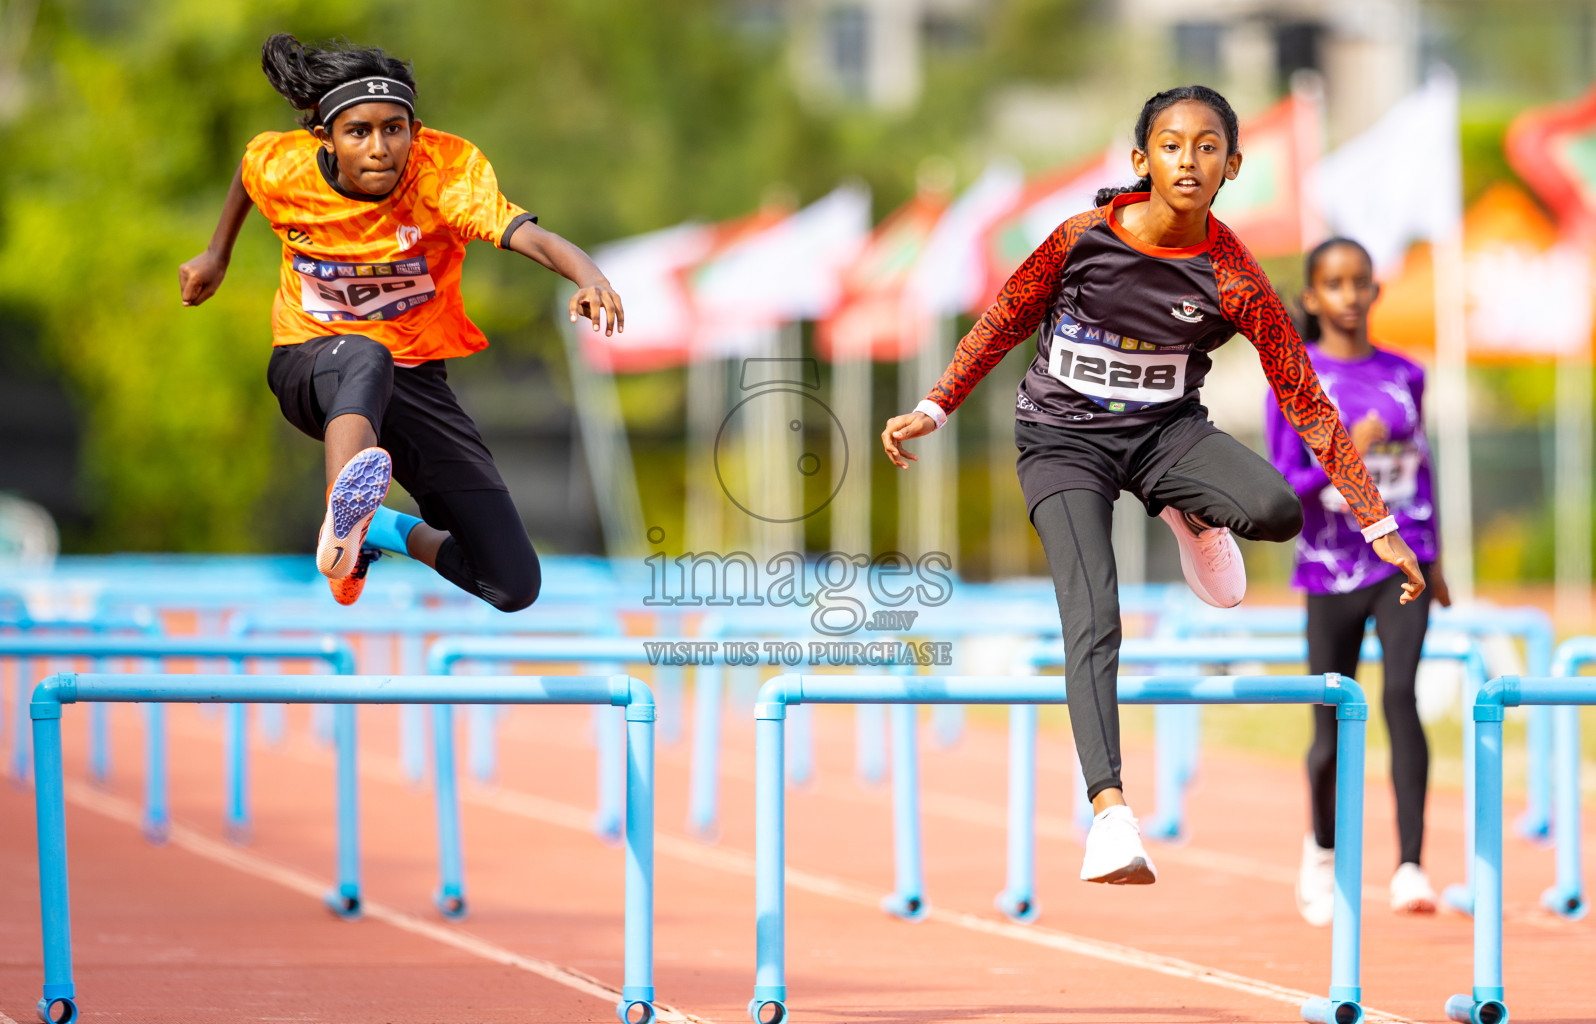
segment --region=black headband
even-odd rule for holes
[[[414,90],[403,82],[393,78],[382,76],[368,76],[344,83],[335,87],[322,96],[317,105],[317,114],[323,125],[330,126],[336,115],[349,107],[357,104],[376,101],[397,103],[405,107],[414,118]]]

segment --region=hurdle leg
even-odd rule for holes
[[[350,704],[334,705],[337,793],[338,885],[325,896],[325,903],[336,915],[349,920],[358,919],[362,913],[360,866],[360,848],[358,787],[357,706]]]
[[[88,706],[89,741],[88,762],[89,777],[92,784],[102,787],[109,782],[111,766],[109,719],[109,705],[102,703],[93,703]],[[105,659],[94,659],[93,672],[104,672],[110,669]]]
[[[419,785],[425,778],[425,726],[426,712],[423,705],[407,705],[400,706],[399,743],[401,769],[407,781]],[[421,636],[406,632],[399,639],[399,672],[403,675],[420,675],[423,669]]]
[[[624,748],[626,729],[623,709],[608,705],[594,705],[593,713],[597,753],[598,805],[594,814],[593,829],[596,836],[607,844],[619,844],[623,841],[624,793]]]
[[[856,739],[856,775],[860,782],[867,785],[877,785],[885,779],[887,770],[886,757],[886,709],[883,705],[865,704],[855,707]]]
[[[1552,708],[1542,705],[1526,707],[1526,787],[1527,807],[1515,823],[1516,830],[1521,837],[1532,842],[1546,842],[1554,836],[1551,813],[1552,791]]]
[[[1465,879],[1463,883],[1447,886],[1440,895],[1443,903],[1462,914],[1473,915],[1475,906],[1474,883],[1474,868],[1476,845],[1475,821],[1476,779],[1475,746],[1476,726],[1471,711],[1480,688],[1484,683],[1486,670],[1483,664],[1473,659],[1465,663],[1465,674],[1462,692],[1463,721],[1461,730],[1463,749]]]
[[[946,751],[954,749],[962,739],[965,723],[965,708],[961,705],[943,704],[933,706],[931,716],[931,733],[935,747],[940,750]]]
[[[651,705],[628,705],[625,710],[626,732],[625,899],[625,962],[622,997],[616,1011],[623,1024],[648,1024],[654,1019],[653,938],[655,747],[655,707]]]
[[[1143,829],[1150,838],[1168,841],[1180,838],[1183,834],[1185,774],[1185,706],[1162,704],[1155,707],[1155,789],[1157,811]]]
[[[754,993],[747,1010],[754,1024],[781,1024],[787,1019],[785,971],[785,781],[784,704],[775,702],[756,705],[756,852],[756,973]]]
[[[1556,882],[1542,894],[1542,905],[1559,916],[1571,920],[1583,919],[1588,909],[1583,899],[1580,832],[1581,822],[1580,789],[1580,737],[1579,708],[1575,706],[1558,706],[1552,709],[1554,764],[1554,837],[1556,845]]]
[[[705,841],[713,841],[718,838],[718,779],[717,774],[723,698],[723,670],[720,666],[703,665],[694,667],[694,687],[693,702],[694,722],[690,769],[690,797],[688,827],[692,834]]]
[[[796,786],[806,786],[814,781],[814,737],[813,708],[807,705],[795,705],[790,709],[788,718],[787,773],[789,784]]]
[[[44,981],[37,1007],[41,1019],[52,1024],[70,1024],[77,1019],[72,963],[60,721],[60,705],[52,701],[30,707],[34,767]]]
[[[1072,773],[1074,793],[1074,825],[1080,839],[1083,844],[1091,828],[1095,814],[1088,792],[1088,787],[1085,780],[1083,767],[1080,762],[1078,751],[1072,751]]]
[[[684,729],[684,688],[685,668],[678,666],[656,666],[654,675],[657,706],[657,741],[666,745],[673,745],[681,741]]]
[[[14,696],[13,737],[11,756],[11,775],[14,781],[26,782],[30,775],[30,757],[29,698],[33,683],[31,676],[31,658],[18,657],[15,661],[16,669]]]
[[[1336,848],[1331,975],[1328,997],[1308,1000],[1300,1010],[1304,1019],[1317,1024],[1359,1024],[1362,1020],[1360,969],[1364,797],[1367,703],[1340,703],[1337,708]]]
[[[1035,919],[1039,911],[1035,898],[1035,854],[1037,709],[1035,705],[1010,705],[1009,783],[1007,873],[1005,888],[994,900],[996,908],[1016,922],[1029,923]]]
[[[453,735],[453,706],[446,704],[433,705],[433,743],[435,766],[435,793],[440,851],[440,888],[434,896],[434,903],[445,917],[454,919],[463,918],[467,912],[463,888],[463,875],[459,808]]]
[[[230,841],[239,845],[246,845],[251,839],[251,823],[248,803],[247,704],[235,703],[227,705],[226,734],[227,786],[228,800],[225,824],[225,830]]]
[[[895,879],[895,891],[881,901],[882,910],[908,921],[920,921],[928,912],[929,906],[924,894],[923,862],[917,746],[918,705],[894,704],[888,709],[891,728]]]
[[[166,724],[166,705],[162,703],[150,703],[145,706],[146,726],[146,752],[145,805],[141,831],[151,845],[164,845],[169,838],[170,824],[168,801]]]
[[[1471,813],[1475,817],[1474,886],[1474,980],[1471,994],[1455,994],[1444,1003],[1447,1017],[1462,1024],[1498,1024],[1508,1019],[1502,969],[1502,713],[1501,705],[1475,705],[1470,709],[1475,723],[1476,794]]]
[[[480,782],[489,783],[494,780],[496,773],[496,709],[493,705],[470,705],[466,709],[468,757],[472,776]]]

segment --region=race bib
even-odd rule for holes
[[[1409,441],[1371,447],[1362,458],[1370,477],[1387,505],[1393,510],[1408,505],[1416,496],[1421,455],[1416,445]],[[1327,511],[1346,512],[1349,507],[1340,492],[1332,486],[1321,491],[1322,502]]]
[[[344,263],[315,260],[296,254],[292,258],[294,270],[300,275],[302,286],[301,300],[304,311],[322,322],[356,320],[378,321],[392,319],[436,297],[436,289],[425,258],[416,258],[387,263]]]
[[[1051,339],[1048,368],[1051,375],[1112,413],[1131,412],[1175,400],[1184,394],[1189,347],[1182,346],[1158,346],[1148,342],[1135,340],[1095,326],[1083,324],[1062,314]]]

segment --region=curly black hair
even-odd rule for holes
[[[307,47],[289,33],[278,33],[267,39],[261,50],[261,67],[272,87],[301,112],[298,123],[308,130],[322,124],[316,104],[329,90],[343,83],[370,76],[382,76],[394,79],[417,91],[411,63],[389,56],[380,48],[355,46],[342,40],[319,48]]]

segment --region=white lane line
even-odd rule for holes
[[[516,953],[468,933],[428,921],[371,901],[363,901],[363,911],[368,917],[494,963],[516,968],[615,1005],[621,999],[621,991],[584,973],[545,960]],[[330,887],[329,883],[210,838],[181,825],[172,824],[169,842],[175,846],[246,874],[283,886],[320,902]],[[65,797],[74,804],[136,828],[141,826],[141,810],[133,803],[102,793],[79,781],[65,782]],[[658,1020],[680,1024],[709,1024],[703,1019],[657,1002]],[[16,1024],[5,1019],[0,1024]]]
[[[0,1011],[0,1024],[19,1024],[17,1022],[8,1016],[2,1011]]]

